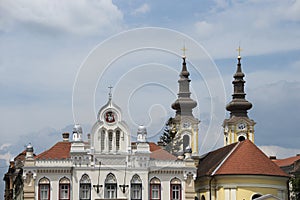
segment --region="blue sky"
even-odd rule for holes
[[[202,46],[202,52],[193,52],[192,44],[185,40],[169,41],[157,35],[157,39],[152,39],[154,46],[169,42],[176,54],[180,54],[183,43],[187,42],[187,54],[190,64],[193,94],[198,101],[198,108],[194,114],[201,120],[200,129],[201,142],[210,144],[202,148],[201,152],[222,146],[222,133],[220,129],[224,116],[216,118],[217,128],[209,132],[210,117],[214,114],[209,109],[213,101],[220,102],[214,108],[222,113],[225,108],[224,101],[211,96],[206,84],[210,83],[204,71],[211,65],[220,73],[221,80],[225,93],[225,102],[229,102],[232,91],[232,75],[235,70],[238,44],[242,47],[243,69],[246,74],[246,98],[254,104],[248,115],[256,121],[256,144],[268,154],[283,157],[300,153],[300,119],[299,115],[300,107],[300,58],[300,2],[292,0],[282,1],[274,0],[224,1],[220,0],[210,1],[182,1],[178,0],[154,1],[133,0],[123,1],[93,1],[81,0],[67,1],[1,0],[0,5],[0,108],[1,114],[0,169],[6,169],[8,160],[23,150],[25,144],[31,142],[38,153],[48,148],[61,138],[61,132],[70,131],[73,123],[72,99],[73,87],[76,82],[76,76],[93,50],[110,37],[135,28],[152,27],[159,27],[176,31],[187,35]],[[133,134],[138,123],[149,124],[148,130],[156,133],[162,126],[161,120],[174,114],[169,105],[176,99],[178,73],[181,63],[180,57],[172,54],[155,51],[141,51],[121,58],[113,64],[97,85],[93,107],[97,110],[107,101],[108,84],[115,85],[114,96],[117,103],[127,107],[122,98],[128,92],[119,85],[142,84],[142,79],[154,77],[153,82],[166,80],[167,90],[160,87],[142,87],[141,92],[135,96],[134,106],[128,105],[130,109],[130,128]],[[131,74],[126,73],[137,66],[150,63],[163,64],[169,77],[162,72],[149,76],[138,70]],[[215,62],[204,66],[199,66],[202,76],[191,65],[197,63],[197,56],[205,54]],[[80,123],[84,124],[86,134],[90,131],[88,127],[96,121],[82,114]],[[126,47],[125,41],[118,41],[113,48],[106,51],[107,55],[99,55],[99,65],[101,60],[120,46]],[[132,43],[149,36],[139,35]],[[81,105],[80,109],[84,110],[86,105]],[[137,80],[136,84],[128,80]],[[123,96],[116,91],[123,91]]]

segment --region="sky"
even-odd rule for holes
[[[9,160],[25,149],[25,144],[32,143],[36,153],[42,152],[61,139],[61,132],[71,132],[74,123],[82,124],[85,136],[95,121],[97,112],[107,101],[109,91],[108,86],[112,85],[113,100],[120,106],[124,114],[124,119],[129,125],[133,140],[139,124],[147,125],[149,140],[157,141],[166,120],[175,114],[170,105],[175,101],[178,88],[178,76],[181,66],[181,58],[183,45],[187,48],[186,54],[190,73],[192,97],[197,100],[198,105],[194,112],[195,117],[200,118],[200,154],[223,146],[222,122],[228,115],[224,106],[231,100],[233,74],[236,68],[237,47],[241,45],[242,65],[245,74],[247,99],[254,105],[248,116],[257,123],[255,127],[255,143],[268,155],[275,155],[280,158],[292,156],[300,152],[300,103],[300,1],[258,0],[241,1],[217,0],[190,1],[170,0],[161,1],[133,0],[123,1],[97,0],[60,0],[27,0],[0,0],[0,118],[1,124],[0,157],[0,175],[6,172]]]

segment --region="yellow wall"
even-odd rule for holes
[[[269,188],[253,187],[249,187],[245,188],[238,188],[237,193],[237,199],[239,199],[243,200],[243,199],[247,200],[251,199],[251,197],[255,194],[263,194],[261,195],[267,194],[271,194],[275,196],[279,195],[278,194],[278,190],[276,189]]]
[[[212,197],[216,196],[216,200],[225,200],[225,190],[235,190],[236,200],[250,200],[254,194],[259,194],[263,195],[267,194],[271,194],[277,197],[282,198],[278,194],[283,191],[285,194],[285,199],[287,199],[287,190],[286,185],[287,179],[286,177],[264,176],[242,175],[228,175],[226,176],[217,176],[213,178],[212,185],[216,188],[215,195],[212,193]],[[197,180],[196,187],[196,191],[198,191],[198,195],[199,199],[203,194],[207,200],[209,199],[209,179],[205,178],[207,179]]]

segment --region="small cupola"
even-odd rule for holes
[[[33,158],[33,154],[34,150],[32,145],[31,144],[30,142],[26,147],[26,158]]]
[[[76,142],[81,142],[82,140],[82,133],[83,133],[81,125],[77,124],[75,124],[73,128],[73,141]]]
[[[147,131],[145,126],[141,125],[138,127],[137,136],[137,142],[146,142],[147,140]]]

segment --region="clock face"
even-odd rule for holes
[[[105,113],[105,121],[109,123],[111,123],[115,122],[115,114],[111,111],[109,111]]]
[[[246,124],[244,123],[239,123],[238,125],[238,129],[242,130],[246,128]]]
[[[183,128],[189,128],[191,126],[190,122],[184,122],[183,124]]]
[[[225,132],[228,132],[229,128],[228,130],[228,126],[225,126]]]

